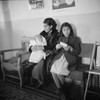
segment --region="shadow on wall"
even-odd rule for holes
[[[4,20],[4,29],[2,30],[5,30],[0,32],[6,32],[4,33],[0,33],[1,34],[0,37],[4,39],[1,39],[0,43],[1,41],[1,43],[5,43],[6,44],[2,44],[3,48],[3,49],[8,48],[13,48],[13,44],[12,39],[13,32],[11,20],[9,8],[8,2],[9,4],[9,0],[4,0],[6,1],[1,1],[2,5],[2,9]],[[4,35],[5,33],[5,37]]]
[[[75,36],[77,36],[80,42],[81,44],[82,42],[81,38],[77,35],[77,30],[74,24],[71,24],[74,32]]]
[[[61,24],[58,19],[55,19],[55,20],[57,24],[57,29],[60,33],[60,31]]]
[[[74,24],[71,23],[71,25],[73,29],[75,36],[77,36],[77,30]]]

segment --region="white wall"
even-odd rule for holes
[[[43,30],[42,21],[43,23],[44,18],[48,17],[50,16],[59,21],[60,25],[61,24],[66,21],[71,22],[75,27],[77,31],[77,35],[80,36],[83,42],[93,42],[97,40],[100,40],[100,33],[99,35],[100,29],[100,19],[99,21],[100,15],[100,0],[76,0],[76,7],[63,9],[61,10],[55,10],[57,11],[52,10],[52,0],[44,0],[44,8],[42,9],[35,9],[29,10],[28,5],[28,0],[9,0],[7,1],[0,1],[0,49],[15,48],[16,46],[16,48],[21,46],[21,42],[22,36],[31,36],[37,34],[41,31]]]
[[[54,10],[52,10],[52,0],[44,0],[44,7],[43,9],[33,10],[35,9],[29,10],[28,4],[28,0],[8,0],[8,2],[6,1],[0,1],[0,10],[1,14],[0,14],[1,16],[0,21],[3,20],[1,21],[5,20],[4,17],[4,13],[2,11],[2,4],[4,4],[4,8],[3,6],[4,11],[9,11],[11,19],[10,17],[10,21],[11,20],[20,20],[34,18],[42,17],[55,16],[69,15],[78,14],[85,14],[89,13],[96,12],[100,11],[100,0],[75,0],[76,2],[76,7],[70,8],[65,9],[56,11]],[[9,20],[9,19],[5,19],[8,20]]]

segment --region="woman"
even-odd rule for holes
[[[56,23],[53,18],[46,18],[43,23],[44,25],[44,30],[39,34],[41,35],[45,38],[47,42],[47,46],[44,46],[44,51],[48,54],[46,55],[50,55],[45,59],[47,60],[42,59],[39,63],[35,65],[32,71],[32,75],[33,79],[34,79],[38,80],[39,84],[37,87],[42,86],[40,85],[44,84],[44,80],[45,80],[44,76],[46,73],[46,69],[48,69],[49,65],[51,62],[51,61],[53,58],[55,54],[55,49],[56,51],[55,47],[58,41],[59,35],[58,31],[56,29],[57,24]],[[45,67],[44,65],[45,62]]]
[[[78,59],[78,55],[80,54],[81,50],[80,46],[80,42],[78,38],[78,37],[75,36],[71,25],[67,22],[66,22],[62,24],[60,32],[61,36],[57,45],[56,46],[57,51],[58,49],[58,53],[55,57],[52,63],[53,63],[51,67],[51,70],[50,70],[52,74],[54,81],[57,87],[57,91],[55,92],[59,93],[59,91],[61,91],[65,81],[65,76],[66,76],[70,73],[71,67],[72,65],[73,67],[74,63],[75,65]]]

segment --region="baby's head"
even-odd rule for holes
[[[36,35],[35,38],[41,42],[43,42],[43,40],[42,35]]]

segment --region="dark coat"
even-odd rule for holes
[[[59,34],[57,30],[56,29],[54,30],[50,33],[49,34],[44,31],[43,31],[39,34],[41,35],[45,38],[47,42],[47,46],[45,46],[45,51],[49,51],[54,52],[55,51],[55,47],[57,43],[59,38]]]
[[[52,63],[56,61],[55,60],[59,59],[63,54],[65,55],[66,59],[69,63],[68,69],[70,70],[70,66],[74,65],[74,63],[75,65],[78,60],[78,55],[80,54],[81,50],[80,42],[78,37],[74,36],[69,36],[71,37],[67,38],[63,36],[59,39],[59,43],[62,42],[66,43],[67,44],[73,48],[72,52],[71,50],[69,50],[67,51],[62,48],[59,50],[58,49],[58,53],[55,57]]]

